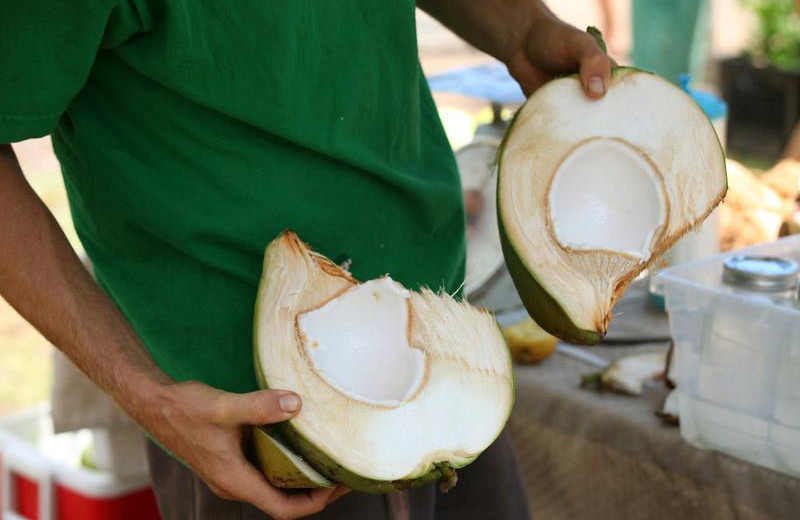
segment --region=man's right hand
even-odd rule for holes
[[[209,486],[213,492],[224,499],[249,502],[276,519],[292,519],[316,513],[347,492],[347,488],[317,489],[289,494],[270,485],[259,471],[244,458],[242,446],[244,433],[248,425],[262,425],[285,421],[296,415],[301,407],[301,399],[293,392],[277,390],[265,390],[244,394],[227,393],[198,382],[188,382],[168,385],[156,396],[153,409],[142,419],[151,434],[194,470]]]
[[[242,446],[245,427],[284,421],[297,414],[301,404],[289,405],[295,394],[272,390],[240,394],[227,393],[197,382],[175,383],[155,364],[130,324],[94,281],[76,255],[52,215],[25,180],[11,146],[0,143],[0,294],[54,345],[61,350],[96,384],[114,398],[117,403],[161,444],[184,461],[223,498],[247,501],[277,519],[291,519],[315,513],[346,492],[346,488],[324,489],[288,494],[270,486],[260,472],[245,459]]]

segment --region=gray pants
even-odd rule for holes
[[[308,518],[316,520],[472,520],[528,520],[530,516],[524,485],[508,435],[504,432],[496,442],[471,465],[458,471],[458,485],[446,494],[440,492],[435,484],[409,490],[402,496],[371,495],[354,492],[349,493],[319,514]],[[165,520],[267,520],[267,516],[248,504],[223,500],[214,495],[204,483],[188,469],[154,444],[148,443],[148,456],[151,474],[159,505]],[[407,512],[403,512],[404,507],[396,507],[407,503]]]

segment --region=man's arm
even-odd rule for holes
[[[197,382],[175,383],[156,366],[127,320],[96,284],[79,260],[53,217],[26,181],[10,145],[0,144],[0,294],[100,387],[110,394],[123,409],[155,438],[195,470],[219,496],[250,502],[276,518],[293,518],[318,512],[343,491],[317,490],[307,493],[288,495],[270,486],[256,469],[245,460],[241,447],[243,425],[272,423],[288,419],[299,411],[300,401],[296,394],[275,390],[238,394],[226,393]]]
[[[613,61],[604,54],[591,36],[561,21],[539,0],[418,0],[417,5],[472,45],[504,62],[527,95],[555,76],[579,71],[584,90],[590,98],[602,98],[609,83]]]

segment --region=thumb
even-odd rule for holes
[[[611,78],[611,70],[614,64],[613,60],[606,55],[600,48],[592,37],[584,32],[580,36],[580,42],[577,46],[577,60],[579,67],[581,83],[587,96],[593,99],[599,99],[605,94],[610,84]]]
[[[300,397],[294,392],[282,390],[261,390],[244,394],[228,394],[226,406],[228,411],[227,416],[233,421],[239,424],[262,425],[285,421],[293,417],[300,411],[302,404]]]

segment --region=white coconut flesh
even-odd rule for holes
[[[499,435],[510,413],[513,390],[511,364],[505,343],[493,317],[462,302],[427,291],[412,293],[387,277],[360,284],[328,260],[311,252],[295,235],[287,232],[268,246],[256,314],[256,358],[263,382],[269,387],[296,391],[304,399],[301,413],[290,422],[294,430],[329,459],[355,475],[380,482],[421,478],[441,463],[458,468],[472,461]]]
[[[646,159],[627,143],[614,139],[598,138],[581,143],[565,159],[555,172],[549,192],[550,221],[557,241],[564,247],[576,250],[603,250],[616,252],[647,260],[656,235],[666,219],[667,209],[660,176]]]
[[[601,100],[589,100],[575,77],[554,80],[537,91],[519,111],[501,149],[498,194],[500,218],[508,241],[538,284],[557,301],[576,328],[605,334],[612,305],[629,282],[682,235],[701,222],[723,198],[726,188],[724,156],[712,125],[697,104],[681,90],[657,76],[632,69],[616,69],[606,95]]]
[[[351,398],[378,405],[395,406],[411,397],[421,383],[424,372],[424,358],[422,350],[410,346],[408,340],[409,292],[389,278],[381,278],[355,286],[317,309],[301,314],[298,319],[298,328],[305,352],[311,360],[320,376],[330,385]]]

